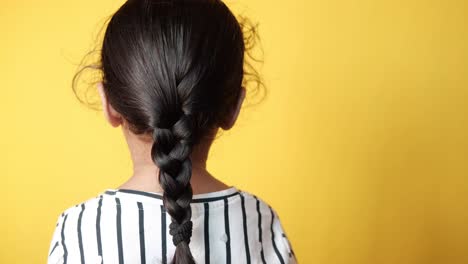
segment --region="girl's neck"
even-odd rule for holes
[[[118,189],[130,189],[148,192],[163,193],[163,190],[159,183],[158,177],[159,169],[155,166],[148,165],[150,166],[142,166],[134,169],[134,173],[128,180],[118,187]],[[205,167],[199,167],[194,164],[192,171],[191,183],[193,194],[201,194],[223,190],[229,188],[230,186],[217,179],[207,171]]]
[[[136,135],[130,132],[127,125],[123,124],[122,128],[130,153],[133,164],[133,175],[124,183],[117,188],[123,189],[130,189],[160,193],[164,193],[159,183],[158,176],[159,168],[153,163],[151,156],[152,140],[147,137]],[[198,144],[194,147],[191,154],[192,166],[192,172],[191,183],[193,194],[199,194],[217,191],[226,189],[230,187],[217,179],[206,170],[206,163],[209,151],[218,129],[214,129]]]

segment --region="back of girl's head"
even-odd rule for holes
[[[176,246],[174,263],[195,263],[189,247],[192,228],[190,203],[192,199],[192,189],[190,182],[192,167],[190,155],[194,146],[212,129],[221,126],[229,112],[234,108],[240,95],[244,74],[244,56],[245,46],[242,26],[224,3],[219,0],[129,0],[112,16],[107,26],[104,36],[100,59],[104,92],[110,105],[125,118],[132,133],[151,135],[153,140],[151,155],[154,162],[159,168],[159,181],[164,191],[163,200],[165,208],[171,217],[170,233]]]
[[[137,134],[159,129],[171,129],[177,124],[181,131],[187,126],[196,126],[190,131],[199,132],[206,128],[211,128],[221,121],[239,96],[243,74],[243,63],[244,45],[242,31],[236,19],[224,3],[218,0],[128,0],[111,18],[104,36],[102,51],[103,83],[109,101],[114,108],[125,117]],[[198,133],[183,134],[184,143],[195,143],[199,137]]]

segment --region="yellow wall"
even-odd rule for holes
[[[396,0],[381,1],[363,0],[283,1],[258,0],[254,1],[228,1],[229,5],[258,21],[264,52],[263,75],[270,95],[261,105],[244,110],[236,127],[222,136],[214,146],[209,166],[220,179],[257,194],[276,208],[301,263],[341,264],[386,263],[468,263],[468,105],[468,7],[466,1]],[[113,129],[105,123],[101,113],[92,111],[79,104],[72,93],[70,82],[79,61],[89,48],[104,18],[123,2],[114,0],[82,0],[2,1],[0,6],[0,77],[1,93],[0,172],[3,182],[0,197],[0,263],[44,263],[56,218],[62,210],[94,195],[104,189],[118,186],[132,173],[129,157],[120,129]]]

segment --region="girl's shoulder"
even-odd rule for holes
[[[241,190],[240,193],[242,209],[245,211],[247,226],[257,225],[256,228],[248,227],[249,233],[255,236],[259,236],[255,239],[260,243],[260,260],[264,263],[298,263],[292,246],[282,222],[279,214],[276,209],[265,200],[252,192]]]
[[[65,263],[68,253],[67,247],[63,243],[65,236],[65,226],[72,226],[77,224],[73,222],[77,222],[81,221],[82,214],[85,208],[96,206],[100,202],[101,195],[93,197],[72,206],[68,207],[61,211],[56,220],[55,226],[50,243],[48,252],[47,263],[50,264],[60,264]],[[100,258],[91,263],[101,263],[102,260]]]

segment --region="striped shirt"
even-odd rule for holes
[[[175,250],[169,230],[171,219],[164,207],[161,194],[127,189],[106,189],[97,196],[64,210],[58,217],[56,226],[49,246],[48,264],[103,263],[107,264],[170,263]],[[253,263],[274,264],[297,263],[295,255],[276,211],[259,197],[232,186],[226,190],[194,195],[191,205],[193,228],[191,240],[189,246],[196,263],[228,263]]]

